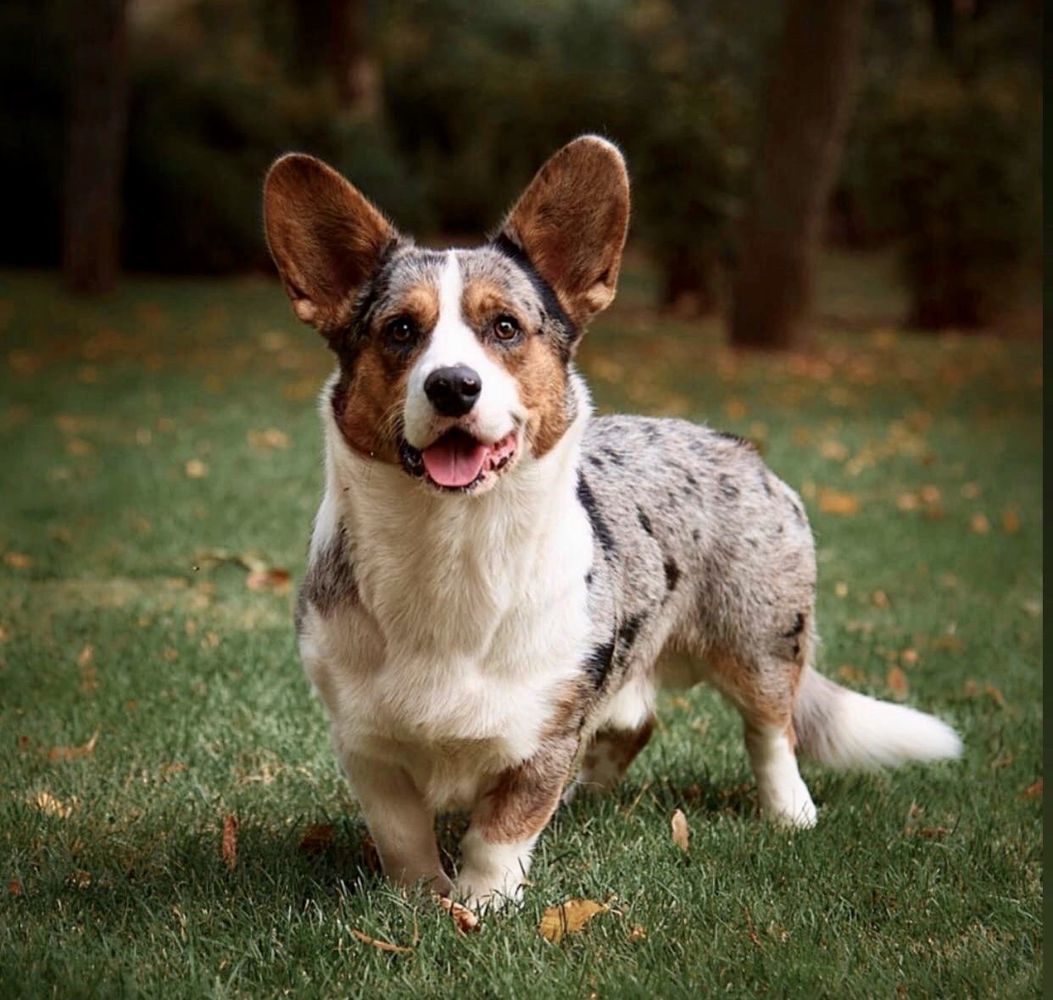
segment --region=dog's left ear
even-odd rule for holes
[[[553,288],[564,310],[576,325],[581,326],[614,299],[630,211],[629,182],[624,160],[618,148],[600,137],[588,135],[577,138],[558,151],[545,163],[511,210],[500,233],[524,251],[534,268]]]

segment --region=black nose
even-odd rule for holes
[[[481,379],[477,372],[465,364],[437,369],[428,375],[424,384],[425,394],[439,413],[446,416],[459,417],[470,411],[481,393]]]

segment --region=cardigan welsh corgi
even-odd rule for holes
[[[497,236],[478,249],[420,249],[338,172],[308,155],[288,154],[273,164],[265,183],[265,226],[269,247],[297,317],[321,331],[337,362],[320,398],[325,447],[325,490],[314,525],[296,619],[302,662],[329,715],[336,754],[355,792],[387,876],[403,885],[419,883],[473,906],[497,906],[520,897],[536,840],[561,801],[575,790],[614,786],[652,734],[659,654],[673,648],[697,660],[697,677],[713,684],[740,712],[762,814],[781,825],[809,827],[817,812],[796,764],[799,751],[835,767],[872,767],[959,756],[962,743],[951,728],[932,716],[847,691],[815,670],[816,551],[803,503],[744,440],[676,419],[591,415],[589,392],[573,361],[588,321],[614,299],[630,210],[629,179],[620,150],[603,138],[583,135],[560,150],[544,165],[512,208]],[[437,810],[471,812],[455,878],[443,870],[433,830]]]

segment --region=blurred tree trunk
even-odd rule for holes
[[[333,75],[341,105],[350,113],[360,118],[372,118],[376,114],[379,104],[379,77],[369,42],[368,0],[331,0],[331,27],[330,56]]]
[[[71,28],[73,32],[71,96],[69,115],[64,234],[64,271],[67,284],[75,293],[98,294],[114,288],[119,270],[119,246],[121,215],[121,177],[124,161],[128,98],[126,0],[76,0],[71,6]]]
[[[947,56],[952,55],[955,47],[956,23],[956,0],[929,0],[930,13],[933,41],[936,48]]]
[[[787,0],[783,29],[766,104],[751,204],[744,220],[739,268],[733,286],[731,341],[736,346],[788,349],[806,342],[813,291],[814,268],[827,204],[838,169],[852,100],[866,0]]]

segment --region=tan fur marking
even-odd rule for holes
[[[498,314],[505,313],[513,316],[523,325],[522,317],[499,285],[484,278],[475,277],[468,281],[462,295],[462,313],[467,324],[473,329],[479,331],[488,326]]]
[[[580,722],[584,701],[581,687],[576,683],[568,686],[560,699],[536,753],[518,766],[503,772],[473,812],[472,827],[477,826],[488,843],[519,843],[539,832],[547,823],[555,810],[577,754],[579,743]]]
[[[434,328],[438,321],[440,308],[438,289],[431,283],[417,285],[409,289],[401,299],[392,305],[378,321],[379,327],[398,316],[405,315],[411,318],[421,332],[425,335]]]
[[[739,658],[722,651],[711,651],[706,658],[711,683],[735,703],[748,721],[757,725],[783,727],[790,724],[794,696],[802,668],[800,662],[770,659],[758,664],[745,665]]]
[[[392,464],[398,464],[399,460],[395,430],[397,417],[406,389],[410,365],[404,362],[395,367],[375,344],[369,344],[358,355],[339,403],[334,409],[335,420],[344,438],[351,447],[364,456]]]
[[[566,408],[567,371],[551,344],[538,336],[529,336],[517,350],[499,353],[491,348],[491,356],[508,370],[518,383],[520,399],[528,412],[526,431],[527,441],[535,458],[543,457],[559,442],[567,428],[569,420]]]

